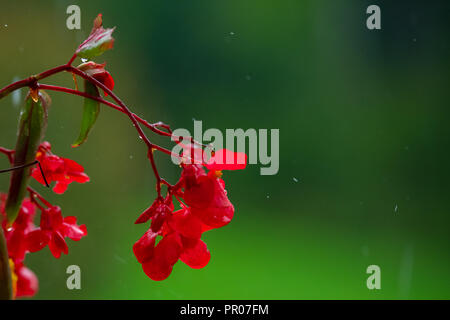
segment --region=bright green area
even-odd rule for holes
[[[65,215],[76,215],[88,228],[89,236],[78,243],[69,242],[70,254],[56,261],[47,250],[27,257],[27,262],[40,278],[40,299],[130,299],[352,299],[450,299],[450,201],[448,77],[449,63],[449,3],[442,1],[377,1],[382,9],[382,31],[367,31],[365,24],[367,1],[173,1],[87,1],[1,1],[0,20],[0,86],[65,62],[91,29],[91,20],[102,11],[105,27],[117,26],[115,48],[95,61],[105,62],[116,81],[115,92],[137,113],[150,121],[163,121],[177,127],[193,130],[193,119],[203,120],[203,128],[280,128],[280,170],[277,176],[261,176],[257,164],[241,172],[226,172],[224,176],[236,213],[232,224],[204,235],[213,259],[203,270],[192,270],[179,261],[169,279],[157,283],[145,277],[130,248],[147,227],[133,222],[155,197],[154,180],[145,156],[145,147],[126,117],[102,106],[99,118],[87,142],[76,150],[69,147],[79,132],[83,99],[54,92],[47,136],[56,154],[81,162],[93,181],[85,185],[72,184],[64,196],[56,195],[36,184],[32,184],[52,202],[61,206]],[[18,108],[9,96],[0,102],[0,146],[14,147]],[[82,31],[66,30],[66,6],[77,2],[82,9]],[[67,265],[78,264],[82,271],[82,290],[72,292],[65,287]],[[366,268],[373,264],[381,266],[381,291],[369,291],[366,286]],[[173,183],[180,171],[163,155],[157,157],[161,172]],[[73,87],[70,75],[60,75],[45,82]],[[0,175],[0,190],[7,190],[9,176]],[[6,159],[0,159],[0,168],[7,167]],[[155,141],[171,146],[155,136]]]

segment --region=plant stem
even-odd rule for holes
[[[80,96],[94,100],[106,105],[114,109],[123,113],[126,112],[121,107],[102,98],[91,95],[81,91],[76,90],[69,88],[57,86],[42,84],[38,84],[38,88],[45,90],[58,91]],[[170,137],[172,136],[171,133],[158,129],[160,127],[166,128],[167,125],[159,123],[152,124],[137,115],[134,112],[133,115],[136,119],[139,122],[154,132],[160,135]],[[180,137],[174,136],[174,139],[178,139]]]
[[[10,266],[9,265],[9,258],[7,249],[6,240],[4,236],[3,228],[0,225],[0,300],[9,300],[13,298],[12,282]]]
[[[63,71],[66,71],[71,68],[71,66],[67,64],[66,65],[62,65],[48,70],[41,73],[37,75],[31,76],[25,79],[17,81],[1,89],[0,90],[0,99],[6,96],[10,93],[14,91],[23,87],[36,85],[37,81],[41,80],[55,74],[59,73]]]
[[[70,66],[69,72],[70,71],[78,75],[84,79],[89,81],[93,84],[100,88],[113,98],[112,99],[116,101],[123,110],[125,114],[129,117],[132,122],[138,133],[140,138],[144,141],[147,146],[148,150],[148,157],[150,161],[156,180],[156,189],[159,197],[161,197],[161,178],[158,172],[154,159],[153,150],[156,149],[154,144],[150,142],[150,141],[143,131],[141,127],[131,111],[129,109],[113,92],[102,83],[84,72],[76,68]]]

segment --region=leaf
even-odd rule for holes
[[[77,147],[84,143],[87,139],[88,135],[96,121],[100,110],[100,102],[96,101],[89,98],[84,98],[83,114],[82,119],[79,137],[77,139],[72,145],[72,147]],[[100,97],[98,88],[93,84],[85,80],[84,84],[85,86],[85,93],[96,97]]]
[[[33,162],[35,159],[38,148],[43,139],[47,127],[48,109],[51,103],[50,97],[43,91],[30,90],[19,118],[19,125],[15,150],[13,166],[19,166]],[[26,193],[32,167],[26,167],[12,172],[9,190],[5,208],[7,215],[8,222],[11,224],[15,220],[17,216]]]
[[[80,45],[76,51],[77,56],[81,58],[90,59],[96,56],[103,54],[103,52],[112,48],[114,43],[114,38],[112,37],[112,33],[115,29],[115,27],[113,28],[104,29],[102,25],[102,14],[99,14],[94,21],[94,25],[92,30],[88,38]]]

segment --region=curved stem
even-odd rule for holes
[[[123,109],[119,106],[104,99],[99,97],[93,96],[84,92],[68,88],[57,86],[42,84],[38,84],[38,88],[45,90],[48,90],[62,92],[80,96],[91,99],[97,101],[114,109],[123,113],[125,113]],[[142,124],[154,132],[160,135],[167,136],[171,136],[170,134],[164,131],[157,129],[160,123],[152,124],[140,117],[133,113],[134,117]],[[155,149],[171,156],[178,157],[180,158],[180,156],[176,154],[165,148],[159,146],[153,143],[154,150]]]
[[[106,105],[120,112],[125,113],[121,107],[102,98],[87,94],[87,93],[69,88],[57,86],[42,84],[38,84],[38,88],[45,90],[58,91],[80,96],[94,100]],[[160,135],[170,137],[172,136],[171,133],[158,129],[158,127],[163,127],[164,124],[157,122],[159,123],[152,124],[137,115],[134,112],[133,114],[136,120],[154,132]],[[174,136],[174,140],[178,138],[177,136]]]
[[[148,150],[148,157],[151,163],[152,168],[156,179],[156,189],[159,197],[161,194],[161,178],[158,172],[155,162],[153,154],[154,146],[150,141],[143,131],[139,124],[134,115],[126,105],[122,102],[120,98],[116,96],[113,92],[102,83],[80,70],[71,66],[70,65],[69,70],[74,73],[78,75],[84,79],[89,81],[93,84],[100,88],[112,97],[111,98],[117,102],[124,112],[130,119],[138,132],[139,136],[144,142],[147,146]]]

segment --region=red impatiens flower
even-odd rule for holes
[[[137,259],[142,265],[143,269],[147,276],[156,281],[164,280],[171,274],[173,266],[179,259],[192,268],[198,269],[206,266],[210,259],[210,253],[205,243],[200,239],[202,232],[202,222],[192,215],[188,209],[182,209],[175,212],[167,219],[162,232],[154,232],[151,228],[137,241],[133,247],[134,253]],[[155,247],[157,236],[162,233],[163,237]]]
[[[15,297],[32,297],[37,293],[38,289],[38,280],[36,276],[33,271],[26,267],[24,265],[22,262],[17,262],[15,263],[11,263],[11,267],[13,282],[13,289]],[[12,262],[12,260],[9,261]]]
[[[10,227],[7,223],[4,207],[7,195],[5,194],[0,194],[0,216],[3,216],[2,226],[7,244],[10,268],[11,269],[13,286],[13,293],[14,297],[31,297],[38,291],[38,280],[35,274],[29,269],[25,267],[23,262],[26,254],[29,250],[26,238],[36,227],[33,222],[36,206],[27,198],[23,200],[18,216],[14,222]]]
[[[114,87],[114,80],[110,73],[109,72],[105,70],[106,63],[100,64],[98,64],[92,61],[90,61],[82,64],[78,66],[78,69],[85,72],[103,84],[109,89],[112,91]],[[104,94],[106,96],[108,95],[105,91]]]
[[[182,164],[183,171],[179,182],[168,190],[168,194],[165,199],[157,198],[152,205],[141,214],[135,223],[142,223],[152,219],[151,228],[133,245],[133,250],[138,262],[142,264],[144,272],[152,279],[158,281],[166,279],[171,273],[175,263],[180,260],[192,268],[198,269],[206,266],[210,260],[210,252],[205,244],[201,239],[202,234],[211,229],[223,227],[232,220],[234,213],[234,208],[227,196],[221,170],[232,170],[243,169],[246,164],[246,155],[232,152],[227,150],[221,150],[215,154],[205,166],[211,170],[207,173],[200,164]],[[182,209],[174,212],[174,207],[172,203],[172,196],[185,201],[181,203]],[[157,243],[158,236],[163,238]]]
[[[220,176],[217,171],[210,171],[207,175],[201,166],[195,165],[189,165],[184,168],[182,175],[182,179],[184,179],[184,199],[187,205],[191,207],[192,213],[202,220],[203,223],[213,228],[219,228],[229,223],[233,217],[234,213],[234,208],[227,196],[224,181],[218,175]]]
[[[36,228],[33,222],[35,211],[35,205],[27,197],[23,202],[18,215],[14,223],[10,226],[7,225],[7,220],[8,219],[3,219],[2,225],[7,243],[9,257],[19,262],[23,261],[28,250],[27,244],[25,240],[29,233]],[[6,217],[4,210],[4,203],[6,199],[6,194],[0,194],[0,210],[4,218]]]
[[[56,206],[52,206],[47,209],[43,210],[41,214],[40,228],[34,230],[28,235],[27,240],[28,247],[30,252],[38,251],[48,245],[51,252],[55,258],[60,258],[61,253],[68,254],[68,247],[64,237],[67,237],[75,241],[79,241],[83,237],[87,235],[87,230],[85,225],[77,225],[77,219],[73,216],[63,218],[62,216],[60,207]]]
[[[58,194],[61,194],[65,192],[69,184],[73,182],[84,183],[90,180],[88,176],[84,172],[84,168],[73,160],[57,156],[51,153],[51,146],[49,142],[45,142],[40,145],[36,158],[40,163],[48,183],[56,181],[53,191]],[[34,168],[32,171],[32,176],[41,184],[45,185],[45,181],[40,172],[39,168]]]

